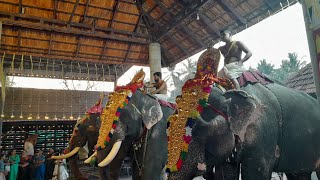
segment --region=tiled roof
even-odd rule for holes
[[[316,91],[314,82],[313,77],[313,72],[312,67],[310,62],[308,65],[307,65],[303,68],[294,76],[288,79],[285,84],[289,87],[297,90],[302,91],[309,94],[311,93],[315,93]]]

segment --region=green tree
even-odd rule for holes
[[[182,67],[178,69],[175,67],[174,67],[168,69],[170,72],[169,78],[173,79],[172,80],[172,84],[169,85],[174,86],[174,90],[171,91],[171,98],[175,99],[177,97],[175,96],[181,95],[181,91],[182,87],[187,80],[193,78],[195,74],[197,66],[197,62],[194,62],[190,59],[186,59],[188,60],[182,63]]]
[[[281,65],[279,69],[275,70],[274,77],[279,80],[283,82],[284,81],[298,73],[298,71],[306,65],[306,61],[302,61],[301,57],[300,59],[296,53],[288,53],[288,59],[286,59],[282,60]]]
[[[271,75],[271,77],[274,73],[275,69],[274,70],[274,65],[270,63],[267,62],[266,59],[262,59],[264,60],[260,60],[260,63],[259,61],[257,69],[262,73],[263,73],[267,75]]]

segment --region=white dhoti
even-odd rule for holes
[[[168,95],[164,94],[153,94],[154,96],[160,100],[167,101],[168,101],[168,97],[169,99]]]
[[[223,71],[226,77],[230,79],[235,79],[241,76],[244,71],[246,71],[246,70],[241,64],[240,66],[238,62],[233,62],[235,63],[230,63],[226,65],[223,67]]]

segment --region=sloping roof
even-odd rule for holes
[[[6,52],[6,54],[19,54],[32,55],[34,59],[41,57],[48,59],[52,65],[52,59],[69,63],[73,61],[77,63],[102,64],[109,64],[112,70],[120,65],[126,70],[132,65],[148,65],[148,43],[153,42],[160,42],[162,50],[162,66],[171,66],[203,50],[210,44],[218,42],[220,30],[230,28],[236,33],[255,24],[292,4],[298,0],[0,0],[0,20],[3,24],[0,52]],[[10,63],[12,56],[6,59]]]
[[[313,72],[311,63],[310,63],[307,65],[298,72],[299,73],[287,80],[287,81],[285,84],[289,87],[297,90],[302,91],[309,94],[311,93],[315,93],[316,91],[316,90],[313,78]]]

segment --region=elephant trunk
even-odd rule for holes
[[[93,158],[97,156],[97,151],[95,151],[89,158],[84,161],[84,163],[88,164],[89,163],[91,162]]]
[[[52,156],[51,159],[60,160],[69,158],[76,154],[80,149],[80,147],[75,147],[72,151],[64,155],[58,156]]]
[[[119,151],[121,146],[122,141],[119,141],[115,143],[112,148],[110,152],[105,159],[98,164],[99,167],[104,167],[108,165],[115,157]]]

